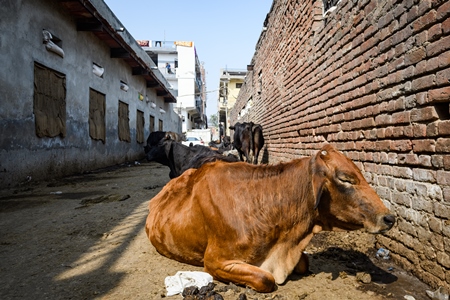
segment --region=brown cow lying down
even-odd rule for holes
[[[276,165],[253,165],[242,162],[229,163],[217,162],[204,165],[198,169],[191,169],[171,181],[150,201],[146,229],[149,239],[160,254],[184,263],[201,266],[217,280],[249,286],[259,292],[272,292],[276,287],[275,283],[282,284],[292,272],[303,273],[308,272],[309,262],[303,252],[313,236],[320,231],[364,229],[371,233],[383,233],[392,227],[395,220],[376,193],[369,185],[355,164],[349,159],[330,145],[326,145],[314,156]]]

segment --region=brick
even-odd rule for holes
[[[384,128],[380,128],[379,130],[378,128],[376,133],[378,138],[382,139],[385,138],[385,130]]]
[[[436,11],[434,10],[432,10],[420,17],[412,24],[413,26],[414,33],[415,33],[424,29],[425,28],[429,27],[431,23],[431,25],[436,22]]]
[[[444,1],[444,3],[437,9],[436,14],[436,19],[440,21],[441,21],[449,17],[450,15],[450,2],[448,1]]]
[[[419,158],[419,163],[421,166],[428,167],[432,167],[431,158],[431,156],[427,155],[420,155]]]
[[[426,132],[426,136],[429,137],[433,137],[438,136],[438,131],[439,121],[438,121],[431,123],[427,125]]]
[[[392,123],[392,117],[390,115],[384,114],[382,115],[376,116],[375,119],[376,126],[387,125]]]
[[[441,220],[437,218],[433,217],[430,217],[428,223],[431,231],[438,233],[441,233],[442,231],[443,225]]]
[[[399,154],[398,157],[398,163],[401,164],[413,165],[417,165],[419,164],[419,160],[418,155],[414,154]]]
[[[438,129],[439,135],[443,136],[444,135],[450,135],[450,120],[447,120],[439,122],[438,127]]]
[[[430,28],[427,33],[428,33],[427,36],[428,42],[433,42],[439,39],[442,35],[442,25],[440,24],[436,24]]]
[[[415,109],[411,110],[411,115],[410,117],[412,122],[434,121],[439,119],[439,115],[437,113],[435,108],[433,107],[424,107],[426,108]]]
[[[450,138],[438,138],[438,139],[436,143],[436,148],[437,152],[450,153]]]
[[[413,129],[413,133],[414,137],[419,138],[427,137],[427,125],[423,124],[414,124],[412,125]]]
[[[442,201],[443,199],[443,192],[441,186],[437,185],[427,185],[427,195],[429,198],[430,199],[434,201]]]
[[[449,102],[450,100],[450,86],[446,87],[440,88],[439,89],[435,89],[428,91],[428,96],[427,101],[428,103],[445,102]]]
[[[418,17],[418,10],[417,6],[412,7],[408,12],[407,15],[407,22],[410,23]]]
[[[393,151],[398,151],[402,152],[411,151],[413,147],[412,146],[412,142],[409,140],[400,140],[396,141],[392,141],[391,143],[390,150]]]
[[[447,219],[450,219],[450,206],[446,205],[443,204],[439,202],[435,202],[434,205],[435,206],[434,208],[435,216]]]
[[[439,55],[438,59],[439,65],[440,68],[444,68],[449,66],[450,64],[450,51],[447,51]]]
[[[431,139],[427,140],[416,140],[412,141],[413,147],[413,151],[417,153],[418,152],[429,152],[434,153],[436,150],[436,144],[435,140],[429,140]]]
[[[440,71],[436,73],[436,84],[439,85],[448,85],[450,81],[450,68],[447,68],[447,69]]]
[[[405,167],[401,167],[395,166],[392,168],[392,172],[395,177],[397,177],[407,179],[412,179],[413,177],[413,173],[411,168]]]
[[[392,122],[396,124],[410,123],[410,112],[408,111],[404,111],[402,112],[394,113],[392,116]]]
[[[426,56],[426,52],[424,48],[420,47],[421,48],[417,48],[410,51],[405,55],[405,63],[406,65],[415,64],[419,62],[425,58]]]
[[[444,252],[440,252],[436,254],[437,262],[443,266],[448,269],[450,269],[450,256]]]
[[[413,91],[417,91],[431,88],[436,85],[435,80],[436,80],[436,76],[434,75],[428,75],[413,80],[412,83],[412,87],[411,87]]]
[[[450,49],[450,36],[445,36],[447,37],[442,38],[437,41],[430,44],[426,46],[426,49],[427,57],[432,57],[441,53],[449,49]]]
[[[444,185],[450,186],[450,171],[444,171],[438,170],[437,173],[437,182],[439,185],[446,186]]]
[[[427,182],[434,183],[436,182],[436,172],[432,170],[422,169],[420,169],[416,168],[418,169],[413,169],[413,178],[414,180]]]
[[[450,18],[448,19],[446,19],[441,25],[442,33],[445,34],[449,33],[450,31]]]
[[[450,187],[446,187],[444,188],[443,189],[443,198],[444,202],[449,203],[450,203]],[[450,229],[449,232],[450,234]]]
[[[412,205],[410,195],[406,193],[402,193],[394,192],[392,194],[392,198],[391,198],[394,203],[407,207],[411,207]]]

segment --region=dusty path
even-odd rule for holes
[[[148,202],[169,180],[167,168],[158,164],[143,162],[116,167],[44,183],[28,183],[16,189],[3,190],[0,201],[0,299],[183,299],[180,295],[165,298],[164,277],[173,275],[180,270],[193,271],[202,269],[173,261],[159,255],[148,241],[144,231]],[[293,277],[274,293],[261,294],[242,288],[217,282],[216,288],[225,299],[238,299],[240,294],[245,293],[248,299],[403,299],[405,295],[412,295],[416,300],[428,299],[424,290],[431,289],[404,272],[389,260],[380,260],[375,257],[374,236],[359,232],[334,234],[327,233],[316,236],[308,249],[312,274],[302,277]],[[368,277],[370,282],[362,283]]]

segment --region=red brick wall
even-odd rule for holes
[[[271,163],[313,154],[325,143],[331,143],[356,162],[379,195],[398,217],[396,228],[378,239],[379,245],[391,250],[392,258],[430,285],[450,287],[450,11],[450,2],[440,0],[371,0],[342,0],[334,11],[322,17],[322,1],[275,0],[265,22],[267,28],[260,36],[252,62],[254,70],[249,72],[236,104],[230,115],[232,123],[239,121],[252,121],[263,126],[267,146],[262,160]]]

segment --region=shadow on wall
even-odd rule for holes
[[[265,164],[269,163],[269,154],[267,148],[268,147],[264,147],[263,154],[261,162],[261,164]]]

